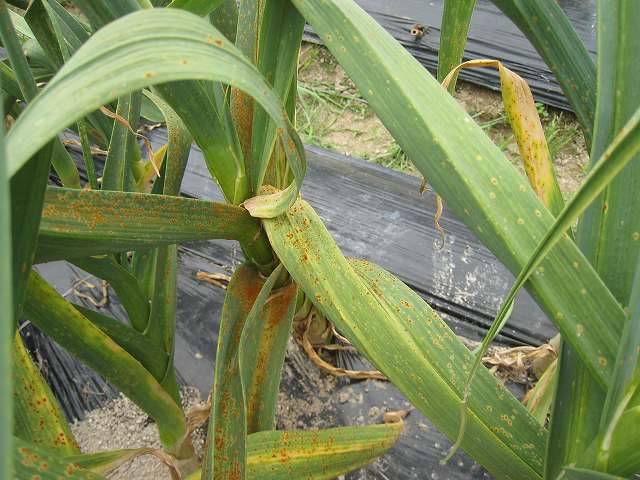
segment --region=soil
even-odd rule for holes
[[[342,68],[325,48],[312,44],[305,44],[302,49],[299,70],[299,101],[297,117],[298,127],[306,143],[310,143],[348,155],[366,159],[414,175],[419,175],[379,119],[361,96]],[[551,108],[539,104],[538,109],[553,158],[560,187],[567,200],[576,191],[586,174],[589,159],[584,139],[576,119],[572,113]],[[501,94],[466,82],[458,82],[455,98],[486,132],[524,175],[524,171],[517,146],[504,112]]]

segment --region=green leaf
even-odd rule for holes
[[[170,451],[177,446],[186,430],[184,415],[174,401],[147,370],[135,359],[107,335],[89,321],[40,277],[32,271],[27,290],[25,308],[26,315],[35,325],[76,356],[84,363],[106,378],[156,421],[163,445]]]
[[[244,200],[249,193],[247,181],[242,160],[234,146],[231,139],[233,134],[226,131],[224,123],[201,82],[187,81],[181,81],[155,87],[163,98],[176,112],[185,124],[203,153],[205,163],[211,174],[217,181],[226,200],[230,203],[237,204]]]
[[[101,476],[82,468],[70,461],[57,455],[49,450],[42,449],[14,436],[15,447],[12,454],[15,467],[14,475],[5,477],[6,478],[25,479],[58,480],[61,478],[68,478],[76,480],[107,480]]]
[[[558,366],[557,391],[551,411],[549,431],[549,439],[545,464],[545,478],[557,478],[565,465],[578,462],[597,434],[599,422],[605,395],[600,386],[595,380],[574,349],[564,341],[559,352]]]
[[[33,361],[25,347],[19,333],[16,333],[13,349],[13,364],[14,368],[13,377],[14,419],[15,425],[13,430],[16,436],[28,441],[34,445],[51,451],[60,456],[79,454],[79,448],[75,440],[58,402]]]
[[[247,453],[247,475],[249,479],[282,480],[302,478],[313,480],[331,479],[372,462],[379,456],[385,453],[398,439],[403,429],[402,422],[391,424],[336,428],[309,432],[299,431],[261,432],[249,435]]]
[[[572,467],[565,467],[563,471],[563,478],[570,480],[623,480],[623,478],[618,476],[608,474],[601,472],[590,470]]]
[[[159,382],[164,378],[169,357],[165,351],[139,332],[113,318],[79,305],[72,304],[74,308],[80,312],[83,316],[112,339],[116,343],[142,364]]]
[[[200,16],[204,16],[207,15],[219,7],[223,0],[173,0],[167,7],[178,8],[189,11]]]
[[[145,447],[140,448],[128,449],[122,449],[110,451],[106,451],[88,454],[82,454],[64,457],[66,461],[100,475],[107,475],[119,467],[143,455],[153,455],[158,452],[151,448]]]
[[[136,138],[131,129],[135,131],[139,119],[141,103],[141,93],[130,93],[119,97],[115,115],[116,121],[113,122],[113,129],[111,133],[108,153],[105,163],[102,180],[102,190],[130,191],[134,181],[132,178],[134,158],[139,152]]]
[[[296,88],[291,88],[297,71],[299,52],[305,21],[289,0],[271,0],[266,2],[260,17],[259,42],[257,64],[258,68],[284,103],[290,95],[296,96]],[[270,164],[283,164],[284,157],[281,147],[277,142],[276,124],[271,122],[268,115],[263,109],[254,107],[252,134],[252,152],[247,161],[247,170],[251,183],[252,191],[257,192],[263,184]],[[278,179],[270,184],[283,189],[288,183],[287,172],[285,168]]]
[[[166,171],[163,180],[163,193],[166,195],[179,196],[182,182],[188,161],[191,145],[193,138],[180,118],[174,110],[165,102],[159,97],[153,93],[145,90],[144,94],[146,98],[152,101],[155,105],[163,114],[167,130],[168,144],[166,156]]]
[[[235,43],[238,20],[238,4],[237,0],[222,0],[222,2],[218,8],[210,14],[210,21],[216,28],[224,34],[226,38]]]
[[[149,307],[148,298],[142,290],[138,281],[129,270],[118,263],[109,255],[86,258],[73,259],[71,262],[87,272],[108,282],[115,291],[120,302],[127,312],[129,321],[134,329],[141,333],[146,328],[149,317]]]
[[[640,63],[628,59],[637,57],[640,46],[640,32],[634,19],[640,17],[640,2],[628,0],[614,2],[598,1],[598,97],[593,144],[591,154],[592,168],[605,159],[602,155],[640,106],[640,92],[637,81],[640,76]],[[640,254],[640,197],[637,193],[640,182],[640,155],[636,155],[621,175],[612,181],[587,211],[579,226],[579,245],[596,270],[621,304],[627,305],[636,267],[636,260]]]
[[[403,429],[402,422],[393,424],[335,428],[315,431],[268,431],[251,434],[247,436],[247,480],[286,480],[302,478],[306,480],[329,480],[370,463],[391,448],[398,439]],[[195,472],[186,480],[200,480],[201,472]]]
[[[603,154],[600,160],[571,200],[557,217],[553,225],[547,232],[516,279],[482,344],[482,349],[475,362],[477,366],[489,343],[493,340],[508,318],[519,290],[531,277],[535,270],[558,242],[572,243],[567,232],[582,213],[626,166],[640,149],[640,107],[629,121],[622,129],[614,141]],[[565,339],[573,339],[573,345],[602,384],[608,386],[615,363],[609,361],[612,349],[617,353],[617,343],[610,333],[611,325],[596,325],[598,331],[588,333],[583,322],[574,324],[574,329],[562,332]],[[606,335],[608,343],[599,342],[597,337],[604,339]],[[604,372],[609,374],[602,379]]]
[[[43,49],[48,58],[55,67],[59,68],[64,62],[63,54],[57,39],[52,21],[44,4],[47,0],[34,0],[31,4],[24,17],[30,29],[38,43]]]
[[[143,334],[155,345],[161,348],[167,359],[164,366],[165,373],[161,379],[161,384],[173,397],[177,405],[181,405],[179,391],[175,376],[175,372],[173,363],[177,306],[176,292],[177,278],[177,245],[169,245],[157,248],[155,271],[155,278],[148,324]]]
[[[245,323],[240,340],[239,363],[245,400],[247,432],[251,433],[273,429],[281,377],[287,343],[290,333],[297,300],[297,288],[294,283],[289,284],[273,291],[264,301],[262,306],[256,301]],[[282,269],[275,270],[275,279]]]
[[[21,115],[7,137],[7,149],[11,175],[44,144],[66,126],[117,97],[150,85],[172,81],[194,79],[224,82],[236,86],[255,98],[276,122],[292,169],[297,179],[291,190],[297,191],[302,181],[305,169],[302,143],[285,115],[280,101],[255,69],[234,46],[206,21],[192,14],[176,9],[151,9],[133,13],[113,22],[93,35],[65,65]],[[276,215],[286,208],[293,195],[288,195],[261,215]],[[34,130],[38,131],[37,138],[32,135]],[[32,141],[24,141],[28,136]]]
[[[536,49],[555,75],[572,107],[583,129],[588,144],[590,144],[594,129],[594,121],[596,106],[596,71],[594,63],[582,41],[571,24],[566,14],[555,0],[491,0],[494,4],[514,22]]]
[[[85,191],[48,187],[38,243],[38,261],[47,261],[66,258],[79,258],[113,252],[122,252],[190,241],[218,238],[234,239],[248,241],[255,237],[260,225],[241,208],[219,203],[179,197],[133,193],[102,191]]]
[[[244,478],[246,464],[246,410],[238,359],[241,335],[250,311],[264,283],[256,270],[245,264],[237,268],[228,285],[221,315],[217,346],[210,421],[207,436],[207,445],[202,470],[202,480],[210,480],[216,478]]]
[[[276,253],[296,282],[324,315],[382,372],[401,390],[403,394],[445,434],[451,438],[457,433],[460,419],[456,406],[460,403],[466,378],[472,361],[472,355],[431,308],[412,290],[390,274],[372,264],[362,261],[347,262],[315,212],[304,201],[298,200],[285,216],[263,222]],[[467,428],[471,432],[462,447],[495,476],[527,479],[541,478],[544,446],[546,438],[545,431],[528,412],[486,369],[482,368],[475,382]]]
[[[12,251],[12,222],[10,177],[8,173],[5,151],[5,126],[3,122],[0,126],[0,258],[6,259],[0,265],[0,392],[12,392],[12,369],[11,344],[15,328],[14,311],[18,302],[16,303],[13,290],[15,283],[13,270],[15,262],[7,261],[16,254]],[[8,478],[12,473],[13,427],[13,401],[11,397],[5,394],[5,399],[0,404],[0,425],[4,426],[0,431],[0,477]],[[0,101],[0,118],[4,118],[3,106]],[[0,0],[0,9],[6,10],[6,5]],[[4,79],[0,79],[0,86],[4,86]]]
[[[462,62],[466,42],[470,23],[476,0],[445,0],[440,31],[440,45],[438,53],[438,68],[437,77],[439,82],[442,82],[449,72]],[[451,81],[448,87],[449,92],[454,92],[457,78],[457,74]]]
[[[0,17],[0,36],[16,76],[17,81],[23,94],[23,98],[28,101],[33,100],[38,94],[38,87],[23,52],[12,23],[5,8],[1,8]],[[79,175],[75,164],[59,140],[54,140],[51,161],[63,184],[76,188],[80,187]],[[14,176],[18,168],[14,170],[9,166],[9,176]],[[32,152],[32,156],[47,143],[46,141]],[[48,156],[46,162],[50,162]],[[45,161],[42,157],[41,162]]]
[[[423,67],[382,28],[351,0],[328,0],[321,5],[301,0],[292,0],[339,61],[404,151],[448,205],[512,272],[519,272],[534,251],[537,244],[553,223],[553,218],[520,175],[480,128]],[[528,285],[532,294],[604,386],[608,382],[614,361],[616,345],[622,331],[624,312],[598,276],[571,240],[558,244],[541,264],[540,273],[532,277]],[[575,326],[582,325],[579,338]]]

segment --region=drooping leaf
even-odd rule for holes
[[[185,198],[146,194],[104,191],[82,191],[48,187],[40,232],[37,258],[42,261],[66,258],[79,258],[113,252],[122,252],[201,239],[222,238],[248,241],[254,237],[260,225],[241,208],[219,203]]]
[[[526,174],[533,189],[538,197],[554,216],[558,215],[564,206],[563,198],[555,174],[553,163],[544,132],[531,91],[526,81],[503,65],[499,60],[471,60],[458,65],[452,69],[442,82],[446,88],[462,68],[493,67],[499,71],[503,104],[522,157]]]
[[[372,425],[336,428],[314,431],[268,431],[251,434],[247,436],[247,480],[286,480],[302,478],[306,480],[329,480],[370,463],[391,448],[398,439],[402,431],[402,422],[383,425]],[[195,472],[186,480],[200,480],[202,472]]]
[[[589,145],[593,134],[596,105],[596,71],[595,66],[584,44],[573,27],[566,14],[555,0],[491,0],[494,4],[514,22],[534,46],[556,77],[572,107],[583,129]]]
[[[401,390],[406,397],[442,431],[451,438],[457,433],[460,420],[459,412],[450,406],[459,404],[463,393],[464,383],[472,361],[471,354],[430,307],[410,289],[390,274],[367,262],[347,262],[316,214],[304,201],[298,200],[285,216],[263,222],[276,253],[296,282],[324,315],[384,374]],[[462,445],[464,449],[497,477],[526,478],[541,478],[545,433],[543,429],[518,401],[483,368],[474,383],[474,395],[470,400],[473,405],[467,428],[472,432]],[[411,365],[411,373],[407,373],[406,365]],[[528,445],[516,449],[512,445]]]
[[[67,478],[77,480],[106,480],[105,478],[81,467],[51,451],[36,446],[19,438],[14,437],[15,447],[11,454],[15,468],[13,475],[5,478],[25,479],[58,480],[61,478]]]
[[[186,430],[184,415],[174,401],[147,370],[143,366],[107,335],[88,320],[38,275],[33,271],[30,276],[26,295],[25,310],[27,317],[39,328],[76,356],[84,363],[102,375],[125,394],[156,421],[163,445],[170,451],[177,447]]]
[[[143,455],[155,454],[157,451],[151,448],[143,447],[142,448],[124,449],[100,452],[88,454],[87,453],[65,457],[65,461],[72,463],[92,472],[101,475],[107,475],[119,467]]]
[[[17,436],[41,448],[51,451],[60,456],[79,454],[79,448],[75,440],[58,402],[30,356],[23,343],[19,333],[16,333],[13,349],[13,391],[14,405],[13,416],[15,424],[13,432]]]

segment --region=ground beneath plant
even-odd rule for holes
[[[299,68],[299,99],[297,113],[298,128],[305,142],[352,156],[361,158],[414,175],[419,174],[340,66],[325,48],[312,44],[303,44]],[[553,158],[560,187],[567,199],[576,191],[585,175],[588,163],[588,154],[580,128],[573,114],[538,104],[538,109]],[[465,109],[487,133],[524,175],[522,163],[515,140],[509,126],[499,93],[465,82],[459,82],[455,97]]]

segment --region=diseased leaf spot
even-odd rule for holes
[[[581,324],[577,324],[576,327],[576,333],[579,338],[584,332],[584,326]]]

